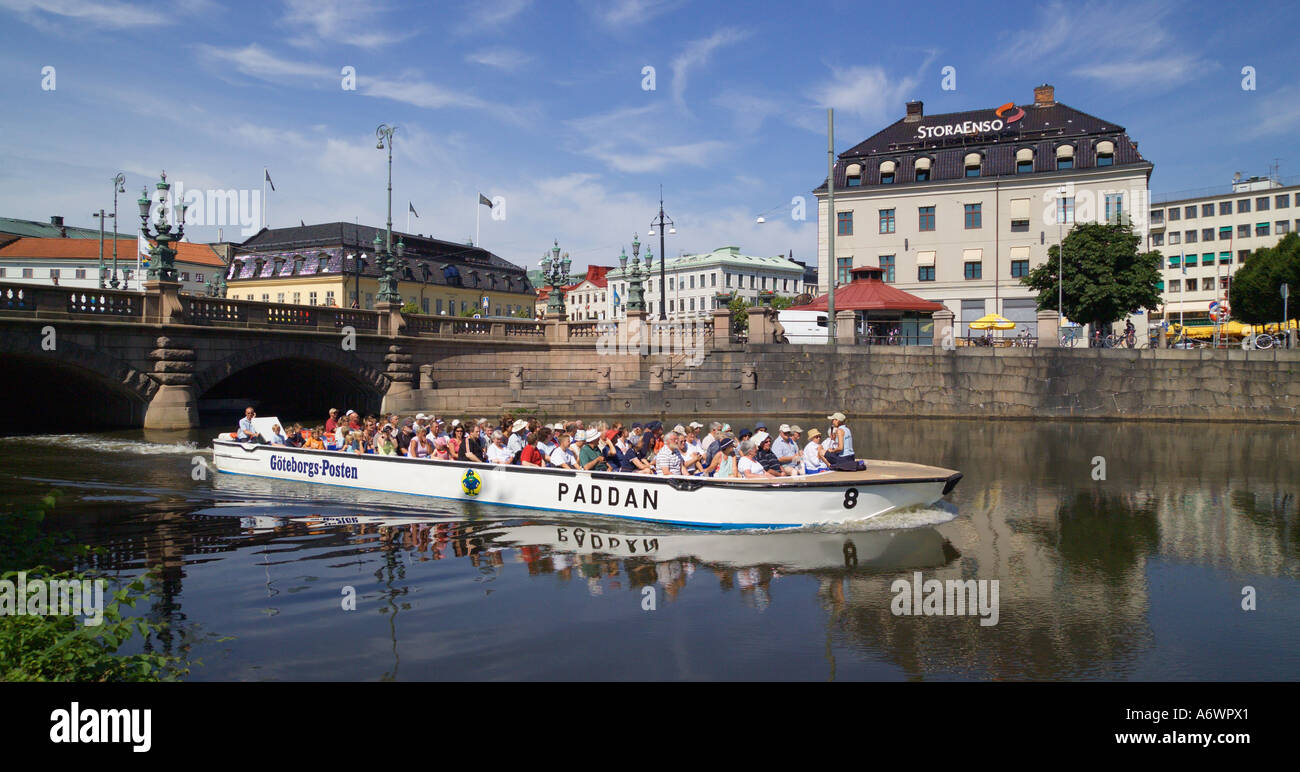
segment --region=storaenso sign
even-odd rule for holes
[[[966,121],[959,123],[917,127],[917,139],[937,138],[956,135],[963,135],[996,132],[1001,130],[1007,126],[1020,120],[1025,114],[1023,110],[1012,103],[1007,103],[995,109],[995,119],[979,121]]]

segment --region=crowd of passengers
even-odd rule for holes
[[[494,426],[486,417],[475,420],[445,419],[420,413],[412,418],[361,416],[350,410],[341,415],[333,408],[324,424],[310,429],[299,424],[271,427],[270,444],[349,453],[403,456],[432,461],[460,461],[648,474],[689,475],[729,478],[785,477],[864,468],[863,463],[855,460],[852,434],[842,413],[832,413],[825,433],[814,427],[806,432],[798,425],[782,424],[772,434],[763,421],[735,433],[729,424],[714,422],[707,427],[696,421],[667,428],[658,420],[643,423],[601,422],[587,427],[582,420],[545,424],[535,419],[503,417]],[[254,426],[255,410],[249,407],[232,438],[242,441],[268,442]]]

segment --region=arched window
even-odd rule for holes
[[[1023,148],[1016,151],[1016,173],[1030,173],[1033,171],[1034,151],[1030,148]]]
[[[853,187],[862,186],[862,168],[861,164],[853,163],[846,168],[847,187]]]
[[[980,177],[981,157],[979,153],[968,153],[964,158],[965,177]]]
[[[929,181],[931,172],[931,168],[932,160],[927,157],[917,158],[915,165],[916,181]]]
[[[1059,146],[1056,151],[1057,161],[1056,166],[1057,170],[1065,170],[1072,169],[1074,165],[1074,150],[1072,146],[1067,144]]]
[[[1100,141],[1096,146],[1096,166],[1100,167],[1113,165],[1114,159],[1114,143],[1108,140]]]
[[[881,163],[880,170],[881,184],[892,184],[895,179],[895,171],[896,165],[894,161],[886,161]]]

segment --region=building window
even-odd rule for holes
[[[879,211],[879,233],[884,234],[895,233],[895,209],[883,209]]]
[[[49,274],[51,279],[56,280],[60,278],[61,274],[60,269],[50,269]]]
[[[1173,293],[1181,293],[1181,280],[1177,279],[1173,279],[1169,281],[1168,288],[1168,292]]]
[[[920,266],[918,269],[918,281],[935,281],[935,266]]]
[[[760,289],[765,290],[767,289],[767,284],[766,282],[768,277],[764,276],[760,280]]]
[[[1096,167],[1104,167],[1113,165],[1114,155],[1114,143],[1108,140],[1097,143],[1096,150]]]
[[[1073,147],[1069,145],[1062,145],[1057,148],[1057,159],[1056,170],[1068,170],[1073,168]]]
[[[1168,266],[1170,269],[1179,268],[1181,261],[1181,256],[1172,256],[1168,258]]]
[[[1150,219],[1152,224],[1159,224],[1164,222],[1164,210],[1160,210],[1152,210],[1150,213]]]
[[[286,295],[282,292],[277,293],[277,298],[276,302],[279,304],[284,304]]]
[[[717,273],[715,272],[710,274],[711,280],[711,287],[717,288]]]
[[[1016,278],[1027,276],[1029,271],[1029,260],[1011,260],[1011,277]]]
[[[964,225],[965,229],[978,229],[982,227],[982,203],[964,204]]]
[[[695,276],[691,274],[688,278],[689,284],[689,289],[695,289]]]
[[[22,268],[22,278],[34,278],[33,269],[29,268]]]
[[[1237,261],[1239,265],[1245,263],[1250,251],[1251,250],[1238,250],[1238,257]]]
[[[1189,230],[1184,233],[1184,242],[1188,244],[1195,243],[1197,242],[1197,231],[1193,230]]]
[[[1249,199],[1241,199],[1237,201],[1237,213],[1249,213],[1251,210],[1251,203]]]
[[[1071,197],[1059,199],[1057,209],[1057,221],[1061,224],[1068,224],[1074,222],[1074,215],[1075,199]]]
[[[848,258],[837,258],[836,262],[837,268],[836,285],[849,283],[851,277],[852,261],[852,257]]]
[[[1282,220],[1274,222],[1275,228],[1275,235],[1283,235],[1289,232],[1289,220]]]
[[[334,306],[335,302],[334,291],[332,290],[327,290],[325,296],[326,306]]]
[[[1108,223],[1116,224],[1122,221],[1123,217],[1123,193],[1116,193],[1114,194],[1106,194],[1105,199],[1105,216]]]
[[[1164,234],[1159,232],[1152,234],[1152,246],[1162,246],[1164,243]]]
[[[749,275],[749,289],[756,289],[756,275]]]
[[[1290,205],[1290,194],[1280,194],[1275,197],[1275,208],[1279,209],[1284,208],[1288,208]]]
[[[675,281],[674,277],[668,277],[668,282],[667,291],[671,292],[674,291],[674,287]]]
[[[1214,253],[1204,253],[1202,256],[1202,266],[1211,266],[1215,265],[1215,257]]]
[[[919,231],[935,231],[935,206],[924,206],[919,208]]]
[[[1232,205],[1231,201],[1223,201],[1219,203],[1219,215],[1223,216],[1232,214]]]
[[[1170,207],[1168,211],[1168,219],[1171,221],[1177,221],[1181,219],[1181,210],[1177,207]]]
[[[689,300],[689,310],[694,312],[695,308],[695,297],[690,297]]]
[[[732,288],[732,274],[727,273],[724,274],[725,282],[725,288]]]
[[[1221,226],[1219,229],[1219,240],[1230,240],[1232,237],[1232,226]]]
[[[1176,245],[1181,243],[1181,234],[1178,232],[1170,232],[1168,235],[1168,243],[1171,245]]]
[[[1201,240],[1204,242],[1210,242],[1214,240],[1215,232],[1213,228],[1206,228],[1201,230]]]
[[[1030,151],[1028,158],[1022,158],[1018,157],[1016,165],[1016,174],[1029,173],[1033,172],[1033,166],[1032,151]]]
[[[849,236],[853,235],[853,228],[852,211],[845,211],[841,212],[837,212],[837,235],[844,236]]]
[[[1266,196],[1264,197],[1260,197],[1256,199],[1256,211],[1266,211],[1270,209],[1270,198]]]
[[[915,171],[916,181],[930,181],[930,170],[931,160],[928,158],[921,158],[916,160]]]
[[[309,294],[309,303],[312,307],[317,305],[317,292],[311,291]]]
[[[979,177],[982,158],[978,153],[967,153],[964,161],[965,177]]]
[[[1232,262],[1232,257],[1231,252],[1225,251],[1219,253],[1219,265],[1230,265]]]
[[[77,279],[86,279],[86,269],[75,269],[74,277]]]
[[[846,183],[847,187],[857,187],[862,185],[862,168],[860,164],[855,163],[849,165],[846,169]]]
[[[880,180],[881,184],[892,184],[895,179],[895,164],[892,160],[881,163],[880,170]]]
[[[1255,227],[1255,236],[1268,236],[1270,232],[1270,224],[1266,222],[1264,223],[1257,223]]]
[[[270,302],[270,297],[269,293],[263,293],[261,298],[261,302],[268,303]]]
[[[1250,224],[1240,224],[1237,228],[1237,236],[1240,238],[1246,238],[1250,236]]]
[[[982,279],[982,262],[966,262],[964,265],[964,278],[969,280],[972,279]]]
[[[1186,255],[1184,259],[1184,263],[1186,267],[1195,267],[1197,264],[1197,253],[1192,253]]]
[[[879,258],[879,265],[884,271],[884,281],[891,283],[895,281],[895,255],[881,255]]]
[[[1184,208],[1184,218],[1189,220],[1191,219],[1195,219],[1197,215],[1197,209],[1195,205],[1189,205]]]
[[[1201,205],[1201,217],[1210,217],[1214,216],[1215,207],[1213,203],[1206,203]]]
[[[301,292],[294,292],[292,295],[292,303],[295,305],[301,305]]]

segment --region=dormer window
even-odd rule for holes
[[[886,161],[881,163],[880,170],[880,178],[881,184],[892,184],[895,180],[895,172],[896,164],[892,161]]]
[[[1060,145],[1056,151],[1057,161],[1056,166],[1057,170],[1068,170],[1074,168],[1073,147],[1070,145]]]
[[[1108,140],[1099,142],[1096,147],[1096,166],[1100,167],[1113,165],[1114,161],[1114,143]]]
[[[1028,148],[1017,149],[1016,158],[1016,173],[1031,173],[1033,169],[1034,154],[1032,149]]]
[[[981,158],[978,153],[970,153],[965,156],[964,163],[965,177],[980,177]]]
[[[861,164],[853,163],[846,168],[846,178],[848,187],[857,187],[862,185],[862,168]]]
[[[915,165],[916,181],[929,181],[931,172],[931,158],[917,158]]]

